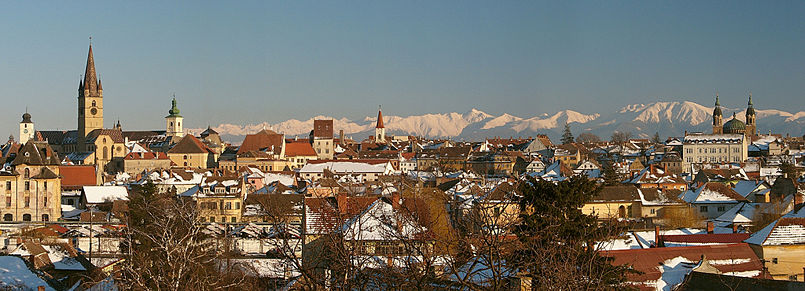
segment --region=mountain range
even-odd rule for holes
[[[633,137],[651,137],[656,132],[663,137],[683,135],[685,131],[711,132],[713,107],[704,106],[690,101],[681,102],[660,102],[626,105],[616,112],[587,114],[565,109],[552,114],[543,114],[531,117],[521,117],[505,114],[494,116],[477,109],[473,109],[464,113],[442,113],[406,116],[384,116],[387,135],[409,135],[433,138],[450,138],[456,140],[480,140],[490,137],[526,137],[545,134],[555,141],[561,136],[565,123],[569,123],[575,137],[584,132],[590,132],[606,140],[614,131],[631,132]],[[266,123],[244,125],[230,124],[223,124],[213,127],[223,139],[238,145],[245,135],[265,129],[270,129],[290,137],[306,137],[313,126],[313,119],[333,119],[335,133],[342,129],[347,137],[359,141],[373,134],[376,121],[376,117],[367,117],[361,120],[354,120],[321,116],[316,116],[304,121],[292,119],[274,124]],[[794,113],[773,109],[756,109],[758,129],[758,133],[766,133],[770,131],[783,134],[800,135],[805,133],[805,110]],[[722,108],[725,122],[732,118],[729,113],[734,112],[739,120],[744,120],[745,109]],[[203,129],[191,129],[187,131],[197,134]]]

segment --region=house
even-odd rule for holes
[[[545,170],[545,164],[542,160],[537,158],[530,162],[526,168],[526,172],[532,173],[541,172]]]
[[[309,140],[319,159],[333,159],[334,155],[334,149],[333,122],[332,118],[327,120],[314,120],[313,129]]]
[[[245,205],[242,220],[245,223],[269,223],[276,224],[281,223],[285,224],[302,225],[303,211],[304,195],[294,194],[257,194],[251,193],[244,202]]]
[[[317,160],[319,156],[316,151],[310,143],[306,142],[286,142],[285,147],[285,159],[287,159],[289,167],[293,170],[300,168],[312,160]]]
[[[148,170],[170,169],[174,162],[168,157],[167,153],[161,152],[154,152],[148,151],[146,152],[131,152],[123,158],[123,166],[122,168],[123,172],[133,175],[141,173]]]
[[[671,189],[685,191],[688,189],[688,183],[684,179],[677,175],[668,172],[666,168],[662,168],[656,167],[652,164],[645,168],[630,180],[629,183],[634,184],[643,189],[648,189],[652,188],[659,189]]]
[[[555,150],[553,156],[554,160],[559,161],[567,165],[572,168],[576,167],[585,157],[580,149],[583,146],[572,144],[565,144],[557,146]]]
[[[602,256],[611,257],[613,265],[631,265],[638,273],[627,273],[627,284],[640,290],[676,290],[675,288],[684,282],[685,276],[698,266],[709,264],[720,274],[754,278],[766,278],[761,261],[748,245],[743,243],[725,244],[677,247],[667,247],[606,251],[602,251]]]
[[[601,165],[597,162],[593,160],[584,160],[577,165],[573,170],[576,174],[585,176],[589,178],[602,178],[602,170]]]
[[[214,151],[202,143],[199,139],[192,135],[184,135],[167,153],[167,155],[170,160],[179,167],[188,168],[214,168],[217,161],[217,156]]]
[[[198,217],[201,223],[242,223],[242,206],[246,196],[244,179],[238,177],[228,176],[205,176],[199,184],[180,194],[180,197],[190,198],[194,200],[198,211]]]
[[[247,135],[241,145],[238,149],[237,154],[240,155],[252,151],[257,151],[267,153],[276,159],[284,159],[285,153],[285,140],[284,135],[265,129],[254,134]]]
[[[651,218],[662,217],[664,213],[667,209],[673,208],[686,207],[684,202],[677,197],[684,191],[673,189],[665,189],[643,188],[639,190],[641,204],[639,216],[643,217],[647,217]]]
[[[683,152],[684,166],[685,170],[689,170],[691,164],[718,163],[739,163],[747,160],[748,156],[747,145],[748,147],[746,136],[742,134],[689,134],[684,137],[683,148]]]
[[[0,202],[0,213],[4,222],[18,221],[57,221],[61,216],[61,178],[59,174],[60,159],[47,143],[30,140],[26,144],[21,146],[17,153],[7,157],[6,162],[8,166],[0,171],[0,185],[3,189],[4,197]]]
[[[550,155],[550,149],[554,146],[550,140],[547,135],[540,134],[534,139],[527,143],[527,146],[521,151],[528,154],[537,154],[546,156]]]
[[[83,186],[81,192],[81,198],[79,208],[83,209],[87,209],[94,206],[96,208],[102,205],[108,205],[110,209],[112,204],[115,201],[121,200],[128,201],[128,191],[126,187],[122,186]]]
[[[784,215],[753,234],[745,241],[759,257],[765,261],[769,272],[774,279],[799,281],[804,279],[802,267],[805,265],[805,211],[801,206],[796,209]]]
[[[582,206],[582,213],[589,215],[594,215],[603,220],[618,218],[630,218],[641,217],[641,198],[640,189],[631,185],[619,185],[615,186],[605,186],[589,201]]]
[[[669,173],[678,175],[684,173],[683,161],[679,154],[675,152],[669,152],[664,154],[662,158],[659,162],[659,166],[665,169]]]
[[[729,209],[741,202],[748,202],[750,201],[736,192],[728,186],[717,182],[708,182],[696,188],[688,190],[680,195],[680,198],[691,206],[696,208],[702,216],[708,219],[716,218],[723,214]]]

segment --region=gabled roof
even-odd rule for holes
[[[753,233],[751,237],[744,241],[747,243],[757,245],[789,245],[796,244],[798,245],[805,244],[805,207],[800,206],[784,215],[779,219],[771,223],[759,231]]]
[[[242,154],[251,151],[272,151],[278,154],[282,149],[284,137],[283,135],[270,130],[265,129],[255,134],[246,135],[243,142],[239,148],[237,154]]]
[[[60,160],[58,156],[47,143],[42,142],[28,141],[25,145],[21,147],[16,156],[12,162],[14,166],[23,164],[32,165],[60,165]]]
[[[47,167],[43,167],[38,174],[30,178],[35,179],[55,179],[59,178],[59,175],[58,175],[48,168]]]
[[[168,153],[186,154],[201,153],[210,153],[214,152],[210,149],[194,136],[189,134],[184,136],[181,140],[168,151]]]
[[[95,142],[97,138],[105,135],[109,137],[115,143],[123,143],[125,142],[122,131],[118,129],[95,129],[88,134],[86,139],[88,143]]]

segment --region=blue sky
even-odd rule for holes
[[[405,115],[439,112],[464,112],[474,107],[492,114],[508,113],[525,117],[569,108],[585,113],[613,111],[629,103],[688,100],[710,105],[715,91],[719,90],[725,107],[744,107],[747,91],[753,90],[756,107],[798,111],[805,108],[805,2],[785,1],[589,1],[253,1],[158,1],[24,1],[0,3],[0,97],[3,101],[0,129],[16,134],[20,117],[27,105],[39,129],[74,129],[76,125],[76,88],[85,65],[89,35],[93,37],[96,66],[104,85],[106,127],[119,118],[126,129],[161,128],[174,91],[188,127],[202,127],[208,124],[276,122],[291,118],[304,119],[317,115],[356,118],[374,115],[378,104],[382,104],[386,114]]]

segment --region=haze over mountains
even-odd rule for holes
[[[582,113],[571,110],[564,110],[550,114],[542,114],[530,117],[521,117],[505,114],[494,116],[477,109],[473,109],[464,113],[442,113],[407,116],[383,116],[388,135],[410,135],[434,138],[450,138],[458,140],[481,140],[488,137],[525,137],[545,134],[557,141],[566,123],[569,123],[575,136],[583,132],[591,132],[607,140],[614,130],[631,132],[633,137],[649,137],[658,131],[661,137],[672,136],[682,136],[686,130],[707,132],[711,131],[712,112],[714,108],[687,101],[681,102],[661,102],[628,105],[615,112]],[[316,116],[303,121],[293,119],[274,124],[265,123],[248,125],[224,124],[213,127],[224,139],[236,144],[247,134],[267,128],[290,136],[306,137],[312,128],[314,119],[334,119],[335,133],[342,129],[347,137],[360,141],[373,133],[376,117],[367,117],[361,120],[353,120],[321,116]],[[801,135],[805,132],[805,111],[792,112],[770,109],[756,109],[757,115],[758,133],[767,133],[770,129],[775,133]],[[725,122],[730,119],[733,112],[737,114],[738,119],[743,120],[745,109],[722,108]],[[190,129],[194,133],[199,133],[204,129]]]

